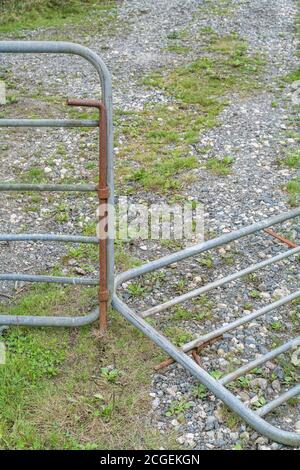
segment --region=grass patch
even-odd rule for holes
[[[293,71],[286,75],[283,79],[286,83],[292,83],[296,81],[300,80],[300,68],[294,70]]]
[[[231,92],[247,92],[258,85],[257,77],[263,63],[260,57],[248,54],[246,43],[234,35],[221,38],[209,33],[206,48],[206,55],[190,63],[168,71],[161,70],[144,77],[143,84],[147,87],[159,89],[169,98],[170,104],[147,107],[142,111],[136,113],[119,111],[116,118],[116,123],[119,128],[119,140],[123,145],[118,149],[117,174],[120,183],[132,183],[132,187],[139,187],[162,192],[180,190],[189,171],[197,167],[197,161],[194,154],[193,145],[198,142],[202,133],[208,129],[217,125],[217,118],[227,103],[227,98]]]
[[[231,173],[231,168],[234,161],[234,158],[230,156],[227,156],[221,159],[219,158],[211,158],[207,161],[206,168],[210,170],[213,173],[217,175],[225,176]]]
[[[170,323],[192,320],[197,321],[201,321],[205,319],[211,318],[212,314],[212,306],[213,306],[212,302],[208,300],[206,296],[203,296],[198,302],[194,304],[191,308],[187,309],[179,305],[175,306],[172,310],[172,315],[169,320]]]
[[[23,183],[34,184],[40,184],[45,182],[45,173],[43,168],[35,166],[33,166],[30,168],[22,174],[20,179]]]
[[[166,413],[167,418],[168,417],[177,416],[183,416],[185,412],[186,411],[190,409],[194,406],[193,402],[190,402],[183,398],[184,399],[178,400],[176,400],[172,401]]]
[[[223,419],[226,425],[227,426],[232,430],[238,429],[237,428],[240,423],[240,419],[238,415],[237,415],[232,411],[224,405],[222,404],[220,408],[220,411]]]
[[[300,168],[300,150],[295,150],[297,151],[292,152],[285,156],[285,157],[282,161],[281,159],[281,164],[282,164],[290,168],[296,169]]]
[[[293,207],[297,207],[300,203],[300,179],[299,177],[295,177],[288,182],[286,186],[287,193],[289,194],[289,201],[288,199],[289,204]]]
[[[175,326],[166,326],[163,331],[166,336],[172,341],[174,342],[176,346],[180,347],[182,346],[193,339],[193,337],[190,333],[179,327]]]
[[[111,323],[107,335],[99,338],[98,324],[76,329],[10,327],[3,338],[7,352],[7,363],[0,366],[0,449],[141,449],[176,448],[175,436],[171,434],[164,437],[151,427],[145,418],[151,407],[149,393],[153,366],[162,359],[162,353],[136,329],[113,310],[109,315]],[[0,312],[16,315],[45,315],[76,316],[83,315],[95,308],[98,302],[97,287],[65,286],[50,284],[35,284],[14,301],[0,305]],[[91,266],[99,260],[97,247],[79,244],[69,249],[62,261],[67,266],[70,259],[75,259],[79,266]],[[126,250],[124,243],[118,242],[116,246],[118,270],[134,266],[138,263]],[[88,225],[83,232],[88,235],[95,229]],[[57,270],[51,274],[59,275],[63,274]],[[125,352],[131,350],[130,356]]]
[[[221,16],[230,17],[232,14],[234,10],[235,6],[232,1],[233,0],[218,0],[217,2],[214,0],[206,0],[203,5],[202,4],[199,8],[202,13],[206,15],[207,13],[211,17],[212,15],[217,16]]]
[[[158,448],[162,445],[172,448],[176,447],[174,436],[163,437],[152,430],[145,419],[140,419],[150,408],[148,393],[153,365],[160,359],[160,354],[138,330],[132,327],[116,313],[110,312],[111,324],[107,337],[99,338],[97,325],[78,329],[62,329],[46,328],[32,329],[21,327],[10,328],[3,338],[7,351],[7,363],[0,367],[0,447],[12,449],[95,449]],[[83,315],[97,304],[97,290],[93,288],[65,287],[50,285],[34,285],[26,295],[10,305],[2,305],[1,310],[12,314]],[[130,355],[123,352],[130,349]]]
[[[181,157],[179,156],[174,158],[168,157],[161,161],[157,161],[149,168],[141,168],[133,172],[130,180],[137,182],[146,189],[163,189],[165,190],[178,188],[179,184],[177,180],[168,179],[184,170],[188,170],[194,168],[196,168],[198,163],[196,157]]]
[[[166,48],[167,51],[170,52],[178,54],[184,54],[188,53],[189,50],[188,47],[185,46],[180,44],[169,44]]]
[[[0,3],[0,32],[10,32],[18,30],[53,27],[67,24],[68,23],[80,23],[85,16],[113,8],[115,1],[111,0],[84,0],[66,0],[62,2],[57,0],[2,0]]]

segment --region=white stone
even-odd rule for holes
[[[281,298],[290,294],[290,292],[286,287],[282,287],[280,288],[276,288],[273,293],[272,296],[274,298]]]

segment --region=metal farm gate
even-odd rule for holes
[[[69,235],[39,234],[0,234],[0,241],[19,241],[26,240],[60,242],[91,243],[99,245],[100,264],[99,269],[99,280],[84,278],[37,276],[13,274],[0,274],[0,280],[20,280],[30,282],[49,282],[69,284],[99,285],[99,308],[83,317],[60,317],[0,315],[0,325],[52,326],[77,327],[99,320],[101,330],[105,331],[107,324],[107,307],[110,305],[166,352],[171,357],[161,365],[165,366],[175,361],[179,363],[231,409],[256,430],[273,440],[289,445],[296,446],[300,445],[300,434],[283,430],[270,424],[263,417],[291,398],[300,394],[300,383],[257,410],[252,410],[228,389],[226,385],[259,366],[287,351],[300,347],[300,336],[296,337],[240,367],[218,380],[212,377],[200,364],[197,351],[224,334],[250,322],[257,318],[263,319],[264,315],[300,297],[300,289],[291,294],[205,334],[179,348],[145,320],[148,316],[162,312],[172,306],[193,298],[254,272],[300,253],[300,247],[280,237],[269,228],[275,225],[300,216],[300,207],[287,212],[179,251],[118,275],[114,276],[114,262],[113,239],[110,225],[112,221],[108,219],[108,226],[104,227],[98,237],[89,237]],[[280,239],[290,247],[277,255],[209,283],[142,312],[136,312],[123,301],[117,292],[124,282],[157,270],[241,238],[257,233],[263,230]],[[69,100],[68,105],[94,107],[99,109],[99,121],[77,120],[66,120],[0,119],[0,127],[99,127],[99,185],[37,184],[0,184],[0,191],[62,191],[97,192],[102,209],[100,218],[106,216],[108,205],[114,203],[113,185],[112,118],[111,83],[109,72],[100,57],[88,48],[76,44],[64,42],[6,41],[0,43],[0,53],[52,53],[74,54],[83,57],[95,67],[101,83],[101,100]]]

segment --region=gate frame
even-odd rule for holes
[[[99,185],[37,185],[15,184],[0,184],[0,192],[9,191],[94,191],[98,193],[100,207],[104,208],[114,204],[113,149],[112,100],[112,90],[110,73],[101,58],[94,52],[88,48],[74,43],[49,41],[0,41],[0,53],[63,54],[72,54],[82,57],[94,66],[100,81],[101,89],[101,101],[72,99],[68,101],[67,105],[94,107],[99,109],[99,121],[83,120],[11,119],[0,119],[0,127],[63,127],[67,128],[78,127],[99,127]],[[99,238],[91,237],[42,234],[0,235],[0,241],[13,241],[30,240],[87,243],[99,244],[99,281],[89,279],[1,274],[0,280],[21,280],[27,282],[52,282],[68,284],[79,284],[92,285],[99,284],[99,308],[87,315],[80,317],[56,317],[0,315],[0,324],[4,325],[49,326],[65,326],[74,327],[88,324],[99,318],[100,324],[100,330],[104,333],[107,328],[107,307],[113,291],[114,281],[114,249],[113,228],[109,225],[114,222],[108,218],[108,225],[105,230],[109,234],[102,233]],[[105,216],[100,216],[100,220]]]
[[[300,446],[300,433],[285,431],[269,423],[263,417],[291,398],[300,394],[300,383],[293,387],[259,409],[255,412],[247,406],[229,390],[224,386],[256,367],[294,347],[300,346],[300,336],[263,355],[258,359],[250,362],[218,380],[214,378],[200,365],[197,354],[193,359],[187,354],[204,346],[224,333],[265,314],[300,297],[300,290],[299,290],[248,315],[240,317],[234,321],[194,340],[180,348],[176,347],[170,340],[145,321],[146,317],[153,313],[157,313],[168,308],[166,302],[143,312],[138,313],[126,304],[117,293],[118,287],[132,279],[157,270],[201,253],[266,229],[272,226],[300,216],[300,208],[272,217],[218,237],[184,249],[129,270],[117,276],[115,283],[115,290],[112,300],[112,306],[118,311],[131,323],[140,330],[168,354],[170,358],[159,365],[156,370],[173,362],[179,363],[215,395],[252,427],[262,434],[275,441],[291,446]],[[173,299],[180,303],[191,298],[191,293],[196,297],[204,292],[223,285],[265,266],[273,264],[278,261],[300,253],[300,245],[278,255],[210,283]]]
[[[270,402],[257,412],[250,409],[244,403],[225,387],[225,385],[255,367],[299,344],[300,337],[290,341],[218,380],[214,378],[197,363],[188,356],[189,351],[204,344],[207,338],[214,339],[224,332],[233,329],[250,320],[258,317],[300,296],[299,290],[247,316],[234,321],[227,327],[222,327],[187,344],[182,348],[178,348],[167,338],[146,322],[144,318],[155,312],[157,313],[169,307],[162,304],[139,314],[127,305],[117,294],[117,288],[124,282],[203,252],[268,228],[276,224],[300,216],[300,208],[262,221],[153,261],[120,274],[114,280],[114,270],[113,233],[112,220],[108,220],[109,235],[105,245],[96,237],[37,234],[9,235],[0,235],[0,240],[34,240],[67,242],[100,243],[100,269],[102,260],[107,266],[107,279],[105,283],[113,307],[161,348],[175,361],[180,364],[252,427],[269,438],[281,443],[294,446],[300,446],[300,434],[279,429],[261,417],[300,392],[299,384]],[[0,46],[0,53],[62,53],[79,55],[91,63],[97,71],[101,84],[103,106],[99,101],[71,100],[69,105],[98,107],[102,117],[99,121],[61,120],[44,120],[0,119],[0,127],[100,127],[100,142],[99,147],[100,171],[105,157],[107,170],[99,178],[99,186],[81,185],[18,185],[0,184],[0,191],[69,191],[97,191],[100,201],[114,205],[113,188],[112,100],[110,75],[101,58],[88,48],[76,44],[64,42],[16,41],[1,41]],[[0,315],[0,325],[53,326],[79,326],[93,322],[99,318],[99,312],[98,309],[83,317],[45,317]],[[100,274],[100,280],[43,276],[6,275],[0,275],[0,280],[24,280],[30,282],[61,282],[69,284],[100,284],[99,302],[100,306],[100,325],[104,331],[106,326],[107,293]],[[286,252],[237,272],[176,298],[172,302],[180,303],[203,292],[225,284],[248,273],[298,253],[300,248],[296,246]],[[107,110],[107,126],[103,126],[103,109]],[[105,129],[106,145],[102,141]],[[101,303],[105,305],[105,309],[101,311]]]

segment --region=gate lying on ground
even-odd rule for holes
[[[214,248],[267,229],[272,226],[300,216],[300,207],[290,211],[174,253],[125,272],[114,278],[114,262],[113,237],[105,237],[105,232],[111,235],[110,219],[97,238],[71,235],[37,234],[0,234],[0,241],[20,241],[24,240],[83,243],[98,244],[100,258],[99,279],[21,275],[17,274],[0,274],[0,280],[36,282],[49,282],[69,284],[99,285],[99,308],[83,317],[60,317],[0,315],[0,325],[53,326],[78,327],[100,319],[100,328],[104,331],[107,325],[107,307],[109,303],[129,321],[151,339],[171,357],[164,365],[177,361],[205,386],[251,426],[271,439],[289,445],[300,446],[300,434],[279,429],[261,418],[300,393],[300,384],[296,385],[256,411],[249,408],[224,386],[248,372],[287,351],[300,347],[300,335],[217,380],[200,366],[196,351],[216,338],[272,311],[300,297],[300,289],[250,314],[245,315],[186,344],[180,349],[147,322],[144,318],[231,282],[253,272],[300,253],[300,247],[290,244],[290,249],[272,257],[179,296],[143,312],[136,312],[125,303],[117,294],[117,288],[127,281],[170,265]],[[110,76],[104,63],[94,52],[80,45],[64,42],[6,41],[0,43],[0,53],[59,53],[80,55],[95,67],[101,81],[102,101],[86,100],[68,100],[69,105],[94,107],[99,109],[99,121],[73,120],[0,119],[0,127],[99,127],[99,185],[13,184],[0,184],[0,191],[60,191],[97,192],[102,208],[114,203],[113,186],[112,121],[111,86]],[[194,360],[189,356],[189,352],[193,352]],[[102,209],[101,218],[107,214]]]

